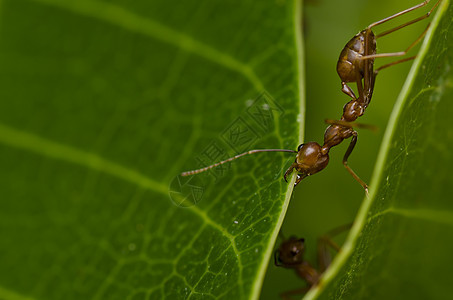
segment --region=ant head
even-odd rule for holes
[[[310,160],[316,159],[321,150],[321,146],[316,142],[307,142],[309,143],[305,143],[298,146],[298,151],[297,158],[303,160]],[[298,163],[304,163],[299,161],[298,161]]]
[[[314,142],[307,142],[309,143],[301,144],[298,148],[298,153],[295,161],[297,165],[296,168],[299,172],[308,176],[320,171],[326,167],[328,163],[329,157],[327,153],[323,153],[322,148],[318,143]]]
[[[299,239],[295,237],[291,237],[291,238],[281,243],[280,247],[276,250],[275,255],[275,262],[277,266],[281,266],[290,268],[298,265],[303,262],[303,255],[305,250],[304,239],[302,238]]]

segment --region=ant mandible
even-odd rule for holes
[[[318,239],[317,246],[317,252],[318,268],[313,267],[309,262],[304,259],[305,245],[305,240],[302,238],[298,238],[293,236],[288,239],[285,239],[274,253],[274,264],[279,267],[294,269],[297,275],[307,283],[306,287],[285,292],[279,295],[284,299],[290,299],[289,296],[292,295],[301,294],[306,292],[311,288],[317,285],[321,276],[330,265],[331,259],[328,247],[329,246],[336,251],[339,252],[340,248],[332,239],[333,237],[350,228],[352,224],[346,224],[332,230]]]
[[[298,185],[301,180],[322,170],[326,167],[329,161],[329,152],[331,148],[339,144],[344,140],[353,137],[343,158],[343,165],[356,181],[360,183],[368,196],[368,185],[358,177],[348,165],[347,161],[356,144],[358,134],[352,127],[367,127],[367,125],[352,123],[359,117],[363,115],[371,99],[377,74],[380,70],[415,58],[415,56],[399,60],[382,66],[374,70],[374,59],[380,57],[386,57],[403,56],[420,41],[427,31],[428,27],[406,50],[401,52],[376,54],[376,39],[427,18],[439,4],[441,0],[437,2],[429,12],[422,16],[400,25],[377,35],[373,33],[372,28],[428,4],[431,0],[427,0],[419,4],[371,24],[365,29],[360,32],[349,41],[341,52],[337,65],[337,71],[342,81],[342,91],[353,99],[344,106],[341,120],[326,120],[330,125],[326,130],[324,136],[324,142],[322,146],[316,142],[310,142],[299,145],[297,151],[285,149],[258,149],[248,151],[212,165],[196,170],[181,173],[181,177],[200,173],[247,155],[263,152],[282,152],[297,153],[295,161],[285,172],[284,178],[287,182],[287,176],[292,173],[294,169],[298,172],[294,187]],[[356,82],[359,95],[358,99],[352,90],[346,83]]]

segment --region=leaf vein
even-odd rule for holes
[[[263,90],[264,86],[251,67],[244,63],[237,60],[231,56],[200,41],[188,35],[166,26],[151,19],[140,16],[117,5],[109,4],[105,2],[81,0],[77,1],[41,0],[33,0],[33,1],[58,7],[65,10],[85,16],[101,20],[140,34],[146,35],[194,54],[239,73],[249,80],[255,88],[259,91]]]
[[[438,223],[446,225],[453,226],[453,212],[437,210],[427,209],[408,209],[402,208],[390,207],[368,218],[368,222],[378,217],[388,214],[394,214],[402,216],[413,219],[418,219],[423,220],[434,223]]]
[[[137,185],[159,193],[164,195],[168,195],[168,188],[167,186],[148,177],[134,170],[108,160],[96,154],[81,150],[76,148],[43,138],[34,134],[17,129],[12,128],[0,123],[0,142],[9,146],[26,150],[48,157],[68,162],[101,172]]]

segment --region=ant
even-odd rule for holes
[[[351,39],[342,50],[337,65],[337,71],[342,81],[342,91],[353,99],[343,107],[343,113],[340,120],[325,120],[329,125],[324,134],[324,142],[322,146],[316,142],[310,142],[299,145],[297,151],[285,149],[261,149],[251,150],[206,167],[196,170],[184,172],[180,176],[187,176],[200,173],[247,155],[263,152],[282,152],[297,153],[295,161],[286,171],[284,175],[284,181],[295,169],[298,173],[294,186],[298,185],[301,180],[322,170],[326,167],[329,161],[329,152],[331,148],[352,137],[351,141],[343,158],[343,164],[347,170],[364,189],[368,196],[368,185],[355,174],[348,164],[348,159],[356,144],[358,135],[353,127],[373,127],[369,125],[354,123],[357,118],[363,115],[371,99],[377,74],[380,70],[415,58],[415,56],[399,60],[382,66],[374,70],[374,59],[380,57],[386,57],[403,56],[420,41],[426,33],[429,26],[423,32],[406,50],[401,52],[376,54],[376,39],[427,18],[439,4],[441,0],[436,3],[428,13],[377,35],[373,33],[372,28],[428,4],[431,0],[427,0],[419,4],[371,24]],[[356,81],[359,97],[357,97],[347,83]]]
[[[368,185],[358,177],[349,166],[347,161],[356,144],[358,134],[352,127],[372,127],[368,125],[353,123],[358,117],[363,115],[371,99],[377,74],[380,70],[415,58],[415,56],[399,60],[382,66],[374,70],[374,59],[378,57],[384,57],[403,56],[420,41],[426,33],[429,26],[422,33],[406,50],[401,52],[376,54],[376,39],[422,20],[430,16],[432,12],[439,4],[441,0],[438,0],[428,13],[377,35],[373,33],[372,28],[428,4],[431,0],[427,0],[417,5],[371,24],[351,39],[342,50],[337,65],[337,71],[342,81],[342,91],[353,99],[343,107],[343,114],[340,120],[326,120],[329,125],[324,134],[324,143],[322,147],[317,142],[312,142],[299,146],[298,158],[285,173],[285,179],[295,169],[299,172],[296,185],[305,177],[320,171],[327,166],[329,158],[328,154],[331,148],[339,144],[344,140],[353,137],[343,158],[343,164],[347,170],[364,189],[368,196]],[[358,99],[347,83],[356,82],[359,95]],[[300,166],[309,166],[306,169]]]
[[[297,275],[307,283],[306,287],[288,291],[279,295],[284,299],[290,299],[290,296],[304,293],[319,283],[321,276],[330,265],[331,259],[328,247],[329,246],[336,251],[339,252],[340,248],[332,239],[333,237],[350,228],[353,224],[347,224],[338,227],[330,231],[318,239],[317,246],[318,269],[312,266],[308,261],[304,260],[305,244],[305,239],[293,236],[284,240],[279,247],[274,253],[274,264],[279,267],[294,269]]]
[[[353,123],[357,118],[363,115],[371,100],[376,77],[379,71],[385,68],[410,60],[415,59],[415,56],[395,61],[384,65],[374,70],[374,59],[380,57],[393,57],[406,55],[409,50],[419,43],[429,28],[429,24],[419,37],[404,51],[391,53],[382,53],[376,54],[376,39],[380,37],[384,36],[429,17],[433,11],[439,4],[441,0],[438,0],[429,12],[419,17],[395,27],[377,35],[373,33],[372,28],[376,26],[384,23],[428,4],[431,0],[427,0],[419,4],[388,17],[373,23],[353,37],[345,46],[341,52],[337,64],[337,72],[342,82],[342,91],[353,99],[343,107],[343,113],[340,120],[326,120],[327,124],[331,124],[326,130],[324,136],[324,142],[320,154],[328,153],[331,147],[338,145],[345,139],[352,137],[350,144],[343,158],[343,165],[356,181],[360,183],[368,196],[368,185],[358,177],[355,173],[348,165],[347,161],[356,144],[358,134],[352,127],[370,127],[367,125]],[[353,91],[346,83],[356,82],[359,96],[358,99]]]
[[[376,54],[376,40],[379,38],[429,17],[433,11],[439,4],[442,0],[438,0],[429,12],[419,17],[400,25],[379,34],[375,35],[372,28],[424,6],[428,4],[431,0],[427,0],[414,6],[371,24],[352,38],[345,46],[341,52],[337,64],[337,72],[342,82],[342,92],[351,97],[356,103],[356,115],[355,119],[363,114],[371,99],[374,88],[375,79],[379,71],[385,68],[410,60],[415,59],[416,56],[414,56],[386,64],[373,71],[374,59],[381,57],[396,57],[406,55],[409,50],[419,43],[429,28],[429,24],[419,37],[407,48],[404,51],[391,53],[382,53]],[[358,99],[353,91],[346,83],[356,82],[359,96]]]

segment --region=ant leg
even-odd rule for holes
[[[291,298],[290,296],[302,294],[306,293],[310,288],[311,287],[303,287],[305,288],[301,288],[288,291],[284,292],[280,294],[280,297],[285,300],[290,300]]]
[[[382,53],[370,55],[359,57],[360,60],[365,60],[383,57],[390,57],[403,56],[407,54],[407,52],[420,42],[426,33],[429,28],[429,23],[428,25],[424,31],[422,33],[408,48],[403,51],[399,52],[387,53]],[[401,62],[405,61],[403,60],[404,61],[399,61]]]
[[[413,24],[429,17],[434,10],[440,3],[441,0],[438,0],[434,6],[432,7],[430,11],[423,15],[419,17],[400,25],[381,33],[376,35],[376,38],[378,38],[389,34],[405,27]],[[425,5],[430,1],[425,1],[422,6],[414,7],[417,8]],[[411,8],[407,10],[402,12],[407,12],[411,10]],[[371,25],[367,28],[371,28],[372,27]]]
[[[352,134],[353,134],[352,139],[346,152],[343,159],[343,164],[347,170],[359,184],[361,184],[365,191],[367,196],[368,196],[368,185],[358,177],[355,173],[349,166],[347,161],[349,156],[354,148],[357,141],[357,132],[353,131]]]
[[[297,177],[295,182],[294,187],[298,185],[300,182],[302,180],[309,175],[301,174],[297,174]]]
[[[412,57],[407,58],[399,60],[398,60],[394,62],[389,63],[382,66],[381,66],[374,71],[376,75],[381,70],[397,64],[402,63],[407,61],[412,60],[416,58],[416,56],[412,56]]]
[[[376,77],[376,73],[373,72],[374,65],[374,60],[366,59],[363,63],[363,81],[365,93],[366,97],[361,98],[361,103],[364,108],[366,108],[371,100],[374,89],[374,85]],[[368,52],[372,49],[370,43],[372,41],[376,42],[372,31],[370,28],[366,28],[364,49],[365,51],[363,56],[368,57],[370,53]],[[360,59],[355,61],[356,63],[360,62]]]
[[[330,254],[327,246],[329,246],[337,252],[340,252],[340,247],[331,239],[341,233],[351,228],[352,224],[353,223],[349,223],[335,228],[319,238],[318,241],[318,264],[320,268],[320,272],[322,273],[329,267],[331,260]]]
[[[297,163],[295,161],[287,170],[284,175],[284,178],[287,183],[287,176],[291,174],[296,166],[297,166]],[[294,187],[298,185],[300,182],[302,180],[309,175],[303,174],[297,174],[297,177],[295,182]]]
[[[425,1],[405,10],[399,12],[393,15],[373,23],[368,26],[368,28],[371,28],[384,23],[397,17],[422,7],[426,5],[431,1],[429,0],[425,0]],[[428,16],[423,16],[423,18],[424,18],[428,17],[433,10],[437,7],[441,0],[438,0],[438,1],[433,7],[426,15]],[[392,31],[392,32],[401,28],[402,24],[399,26],[395,28],[398,28]],[[406,25],[405,26],[409,25],[416,22],[417,21],[415,21]],[[419,18],[415,19],[416,20]]]
[[[327,247],[327,237],[322,236],[318,239],[317,252],[318,265],[320,273],[324,273],[329,266],[330,266],[331,260],[331,256]]]
[[[332,125],[337,125],[350,128],[361,128],[368,129],[373,131],[377,131],[378,128],[377,127],[373,125],[360,123],[343,121],[339,120],[325,119],[325,123]]]
[[[292,172],[297,165],[298,164],[294,162],[286,171],[284,175],[284,179],[287,183],[288,182],[287,180],[287,176],[292,173]]]

